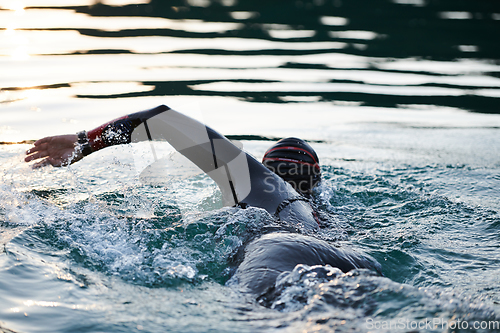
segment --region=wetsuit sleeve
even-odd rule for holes
[[[285,200],[297,195],[295,191],[279,177],[216,131],[193,119],[162,105],[152,109],[128,115],[109,122],[87,133],[92,152],[113,145],[150,140],[166,140],[179,152],[190,160],[211,177],[217,184],[221,190],[225,205],[255,206],[265,209],[271,214],[275,214],[279,205]]]
[[[94,152],[107,147],[115,145],[131,143],[132,134],[135,129],[149,119],[169,109],[165,106],[160,106],[153,109],[135,113],[115,119],[96,128],[86,133],[92,152]]]

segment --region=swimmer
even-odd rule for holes
[[[309,144],[299,138],[287,138],[279,141],[267,150],[261,163],[220,134],[209,127],[166,106],[162,105],[155,108],[121,117],[98,127],[88,132],[84,131],[74,134],[46,137],[35,142],[33,147],[27,150],[25,162],[36,161],[34,168],[46,165],[67,166],[98,150],[111,146],[141,141],[165,140],[213,179],[221,190],[225,206],[256,207],[264,209],[278,221],[281,229],[271,228],[246,244],[235,261],[238,266],[233,277],[242,291],[259,296],[271,289],[281,273],[293,270],[296,265],[330,265],[346,272],[356,268],[365,268],[380,272],[380,265],[372,258],[347,249],[341,249],[311,235],[319,230],[319,221],[309,200],[313,189],[319,183],[321,176],[318,156]]]

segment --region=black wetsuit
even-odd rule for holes
[[[319,226],[310,203],[281,178],[269,170],[253,157],[243,151],[222,135],[201,123],[163,105],[152,109],[128,115],[105,124],[87,133],[88,139],[93,152],[108,146],[148,140],[166,140],[178,151],[189,159],[212,178],[221,190],[225,205],[245,207],[251,206],[265,209],[283,225],[283,230],[261,235],[248,243],[243,250],[243,254],[234,276],[243,291],[252,293],[258,296],[274,285],[277,277],[280,273],[292,270],[297,264],[318,265],[328,264],[345,272],[355,268],[368,268],[380,272],[380,265],[371,258],[346,249],[339,249],[328,243],[311,236],[291,232],[288,230],[300,230],[308,234],[316,232]]]

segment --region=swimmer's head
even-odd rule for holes
[[[289,183],[300,193],[306,195],[310,194],[321,178],[321,174],[318,156],[312,147],[302,139],[291,137],[280,140],[266,151],[263,158],[263,163],[267,168],[275,173]]]

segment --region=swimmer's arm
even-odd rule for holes
[[[130,143],[133,130],[146,120],[168,109],[169,108],[163,106],[154,109],[136,113],[115,119],[96,128],[88,132],[84,131],[74,134],[52,136],[46,137],[36,141],[32,147],[26,151],[25,162],[38,161],[32,165],[32,168],[37,168],[48,165],[56,167],[67,166],[76,162],[88,155],[99,150],[113,145]]]
[[[44,165],[63,166],[71,164],[94,152],[110,146],[142,141],[156,141],[161,140],[169,142],[176,150],[185,156],[205,172],[212,177],[211,173],[215,170],[234,160],[242,151],[222,135],[198,121],[171,109],[164,105],[152,109],[127,115],[113,120],[87,132],[83,131],[75,135],[66,135],[47,137],[36,141],[33,147],[27,150],[26,162],[44,158],[32,166],[37,167]]]
[[[136,113],[116,119],[88,132],[80,132],[78,136],[74,135],[49,137],[37,141],[34,147],[27,151],[26,161],[45,158],[36,163],[34,167],[50,164],[54,166],[62,166],[71,164],[94,152],[109,146],[149,140],[166,140],[178,151],[189,159],[212,178],[220,188],[226,205],[240,204],[263,208],[273,215],[276,211],[278,205],[291,195],[290,191],[283,180],[266,168],[252,157],[244,152],[219,133],[199,122],[162,105],[153,109]]]

